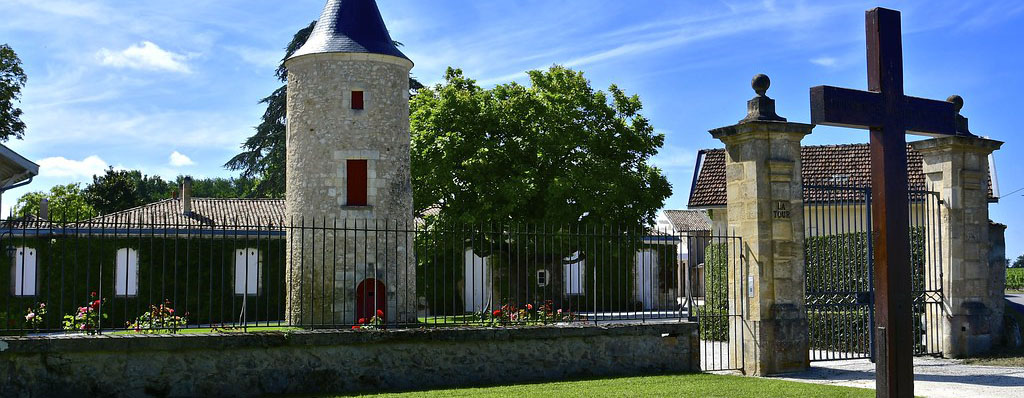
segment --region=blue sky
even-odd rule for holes
[[[734,123],[744,116],[750,78],[757,73],[767,73],[774,80],[769,95],[778,100],[778,113],[794,121],[809,121],[808,87],[825,84],[866,89],[864,11],[877,5],[902,10],[907,94],[941,100],[954,93],[964,96],[973,133],[1008,142],[996,156],[1001,191],[1006,194],[1024,186],[1015,160],[1024,156],[1016,141],[1024,82],[1024,3],[1017,1],[869,1],[461,0],[377,0],[394,38],[406,44],[403,50],[417,63],[413,73],[426,84],[439,81],[446,66],[458,66],[485,85],[526,80],[523,71],[560,64],[583,70],[597,88],[614,83],[644,99],[646,115],[668,140],[656,160],[675,187],[668,208],[685,208],[697,149],[722,146],[706,130]],[[28,128],[25,141],[10,141],[9,146],[44,166],[33,185],[4,194],[3,211],[23,192],[46,189],[55,184],[87,180],[108,166],[131,168],[158,175],[232,176],[220,166],[235,153],[264,110],[257,101],[279,86],[272,73],[293,33],[319,16],[324,0],[230,0],[177,2],[142,0],[1,0],[0,42],[9,43],[20,55],[29,78],[21,103]],[[1008,224],[1008,255],[1024,254],[1024,195],[1018,193],[993,206],[992,219]],[[818,127],[805,144],[866,143],[866,132]]]

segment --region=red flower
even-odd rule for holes
[[[533,308],[534,308],[532,304],[527,304],[526,307],[527,310],[533,310]]]
[[[492,314],[492,315],[496,317],[501,315],[501,311],[499,310],[494,310]]]
[[[98,309],[100,305],[100,300],[96,300],[91,303],[92,310],[93,309]]]
[[[377,317],[383,317],[384,315],[384,314],[383,310],[378,309],[376,312]]]
[[[360,329],[360,326],[352,326],[352,330],[356,330]]]
[[[98,293],[97,295],[97,292],[93,291],[94,292],[91,292],[90,296],[93,297],[97,297]]]
[[[366,323],[366,319],[364,318],[359,318],[357,323],[360,324],[364,324]]]

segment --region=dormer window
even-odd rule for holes
[[[351,91],[351,108],[354,110],[364,110],[364,91]]]

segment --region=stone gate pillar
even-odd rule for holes
[[[748,102],[748,116],[735,125],[710,130],[712,136],[722,141],[726,147],[727,210],[729,234],[742,237],[741,258],[729,262],[740,267],[730,267],[729,278],[730,314],[743,314],[742,322],[730,322],[730,336],[742,336],[744,358],[732,358],[733,364],[749,375],[764,375],[804,370],[809,365],[808,342],[808,324],[805,304],[804,219],[801,173],[801,140],[813,130],[813,125],[788,122],[776,114],[774,101],[765,95],[771,83],[766,75],[757,75],[751,84],[758,96]]]
[[[1001,147],[1002,142],[977,137],[969,132],[966,118],[958,115],[958,135],[924,140],[910,144],[923,155],[923,169],[928,190],[938,191],[942,202],[938,238],[942,252],[933,261],[941,261],[941,267],[925,267],[929,269],[940,269],[943,292],[942,330],[936,332],[941,334],[941,348],[944,355],[956,358],[976,355],[989,350],[998,341],[1001,334],[1004,305],[1003,289],[1006,282],[996,273],[1005,273],[1005,264],[992,264],[989,260],[989,155]],[[957,95],[948,99],[955,104],[958,113],[964,102]]]

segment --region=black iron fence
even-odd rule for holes
[[[311,328],[507,327],[573,323],[682,321],[703,318],[702,334],[708,341],[729,342],[729,321],[737,316],[735,306],[729,307],[728,266],[738,261],[727,254],[739,248],[738,239],[699,233],[591,225],[442,225],[434,223],[369,220],[296,220],[276,225],[213,225],[208,221],[169,223],[107,218],[102,221],[58,222],[36,219],[7,220],[0,229],[0,244],[11,270],[0,274],[7,291],[0,296],[0,334],[88,333],[158,333],[219,332]],[[728,356],[728,347],[707,348],[707,355]]]
[[[862,187],[806,184],[804,188],[805,210],[805,235],[806,291],[811,361],[865,358],[874,357],[874,289],[872,224],[870,188]],[[915,329],[915,355],[941,355],[941,334],[943,311],[941,227],[941,202],[936,192],[910,191],[909,195],[910,237],[910,262],[912,270],[913,313]]]

